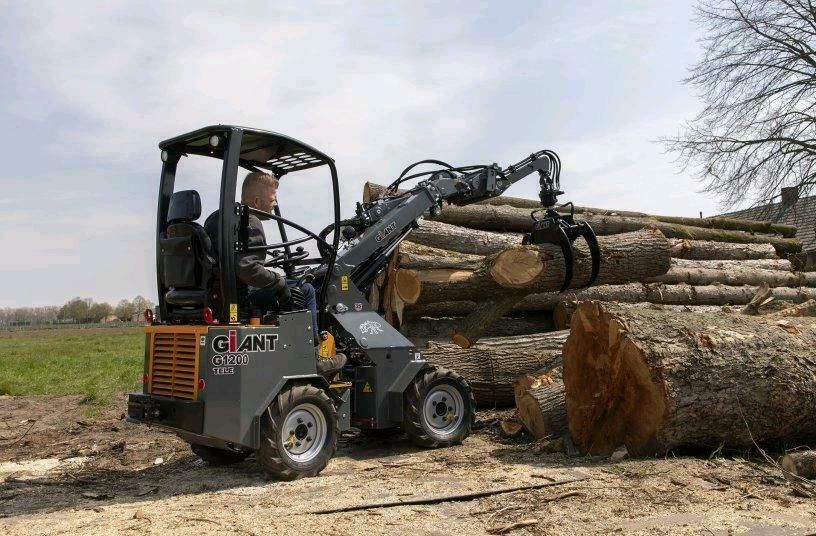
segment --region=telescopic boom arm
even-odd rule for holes
[[[439,161],[422,161],[444,166],[446,168],[405,176],[412,166],[406,169],[401,176],[388,187],[388,191],[382,199],[364,205],[358,203],[355,217],[341,222],[343,236],[346,242],[345,251],[341,252],[338,261],[352,269],[352,279],[358,288],[367,289],[379,273],[386,268],[389,256],[417,225],[417,220],[427,212],[438,215],[444,202],[462,206],[499,196],[513,184],[534,173],[539,175],[541,208],[531,213],[531,236],[525,237],[525,243],[555,243],[561,246],[568,265],[564,289],[570,284],[573,256],[571,243],[579,236],[585,236],[593,253],[593,275],[589,284],[594,281],[600,257],[594,235],[587,224],[575,224],[571,216],[561,216],[551,208],[557,203],[557,196],[564,193],[560,188],[560,159],[552,150],[542,150],[513,165],[503,169],[496,164],[455,168]],[[416,178],[424,178],[408,192],[397,193],[397,188],[401,182]],[[553,232],[541,233],[541,227],[554,228]],[[330,225],[320,236],[325,236],[334,228]]]

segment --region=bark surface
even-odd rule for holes
[[[435,318],[431,317],[413,318],[406,320],[401,329],[402,333],[417,346],[423,346],[430,340],[437,342],[452,342],[451,337],[455,328],[459,326],[464,319],[464,315],[455,317],[443,317]],[[525,335],[553,331],[553,322],[551,313],[532,313],[524,316],[505,316],[498,319],[490,326],[484,334],[485,337],[499,337]]]
[[[618,303],[619,307],[629,308],[653,309],[680,312],[739,314],[742,306],[724,305],[725,306],[713,305],[701,305],[697,306],[681,305],[664,305],[645,302],[643,303]],[[569,300],[559,301],[552,314],[552,321],[555,329],[559,330],[570,329],[570,323],[577,308],[579,302]]]
[[[575,213],[582,214],[608,215],[637,218],[647,218],[662,222],[697,227],[731,230],[737,230],[757,233],[778,234],[784,237],[794,237],[796,233],[796,227],[791,225],[779,224],[768,221],[747,220],[721,217],[699,218],[652,215],[639,212],[576,206],[574,208]],[[501,205],[530,210],[541,208],[539,200],[520,198],[503,195],[482,201],[476,205]],[[365,202],[370,202],[381,198],[385,192],[385,186],[368,182],[364,186],[363,198]],[[399,190],[400,194],[406,190]],[[566,214],[568,209],[563,209]]]
[[[739,260],[762,259],[779,259],[777,252],[771,244],[740,244],[701,240],[694,240],[669,238],[671,249],[671,257],[695,260]]]
[[[697,286],[719,284],[735,286],[748,285],[754,286],[766,283],[771,287],[787,287],[816,286],[816,273],[808,272],[794,272],[777,270],[757,269],[748,267],[718,268],[707,268],[692,266],[679,266],[674,264],[666,274],[645,279],[644,282],[658,282],[666,284],[676,284],[685,283]]]
[[[794,271],[794,267],[790,260],[777,258],[767,259],[725,260],[697,260],[677,258],[672,258],[672,268],[696,268],[726,270],[773,270],[786,272],[790,272]]]
[[[720,285],[696,286],[684,284],[673,285],[632,283],[617,285],[607,285],[569,291],[562,293],[545,293],[528,295],[512,308],[512,314],[522,314],[532,312],[553,311],[559,302],[595,300],[607,302],[637,303],[646,302],[655,304],[696,306],[701,305],[719,306],[726,305],[746,305],[756,294],[756,287],[747,286],[739,287]],[[476,307],[476,301],[451,301],[438,303],[418,304],[408,311],[411,316],[457,316],[466,315]],[[810,299],[816,299],[816,289],[804,287],[800,288],[777,287],[770,289],[770,295],[774,300],[796,303],[801,303]]]
[[[674,238],[739,243],[768,243],[774,246],[778,254],[796,253],[801,250],[801,241],[794,238],[782,238],[772,235],[756,234],[746,231],[699,227],[668,223],[652,218],[641,218],[583,213],[578,219],[589,223],[597,235],[611,235],[635,231],[651,226],[657,228],[668,238]],[[483,205],[475,204],[462,207],[447,207],[437,216],[430,218],[435,221],[482,230],[513,232],[528,232],[531,227],[530,211],[504,205]]]
[[[560,363],[562,347],[568,335],[566,331],[513,337],[485,338],[479,341],[473,348],[462,349],[453,344],[429,342],[427,348],[423,350],[423,355],[429,363],[451,369],[462,375],[471,385],[479,407],[505,407],[514,405],[513,383],[520,375],[546,368],[551,368]]]
[[[623,444],[631,455],[663,455],[674,449],[751,448],[754,444],[748,429],[759,444],[771,446],[808,444],[816,440],[816,351],[812,342],[816,339],[816,323],[811,319],[768,320],[758,316],[676,312],[628,308],[588,301],[578,306],[564,350],[564,379],[570,433],[576,445],[585,453],[609,454]]]
[[[522,423],[527,431],[537,439],[550,438],[556,438],[568,434],[568,425],[566,409],[564,384],[562,380],[551,375],[553,371],[546,373],[537,373],[520,377],[514,384],[514,392],[518,418]],[[560,366],[554,370],[560,373]]]
[[[638,232],[600,238],[601,264],[596,284],[600,285],[635,281],[665,273],[669,268],[668,243],[660,233],[653,229],[646,229]],[[509,284],[499,284],[490,272],[493,265],[489,256],[483,267],[475,271],[454,270],[416,271],[415,275],[422,283],[422,290],[416,303],[426,303],[469,300],[482,301],[487,297],[495,298],[508,294]],[[556,291],[561,287],[565,276],[565,261],[559,247],[552,245],[516,247],[534,249],[540,252],[536,260],[543,265],[537,276],[529,278],[529,284],[515,284],[513,288],[523,289],[526,294]],[[591,268],[591,259],[588,248],[585,243],[576,243],[572,282],[573,287],[585,285],[589,279]]]

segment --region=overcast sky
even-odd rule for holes
[[[389,181],[412,161],[435,157],[455,164],[516,162],[537,149],[552,148],[562,156],[563,199],[583,205],[687,216],[717,213],[717,201],[699,193],[700,187],[654,139],[673,134],[699,108],[699,100],[680,82],[701,52],[691,6],[687,1],[373,2],[101,2],[0,2],[0,69],[4,89],[0,105],[1,251],[0,306],[61,304],[74,295],[112,301],[141,294],[155,300],[154,230],[160,140],[213,123],[238,124],[287,133],[335,157],[342,183],[341,200],[345,216],[351,213],[366,180]],[[316,229],[328,221],[325,182],[299,181],[285,177],[280,193],[284,214]],[[186,186],[197,187],[211,207],[216,169],[199,163],[180,171]],[[536,197],[536,179],[514,185],[507,195]]]

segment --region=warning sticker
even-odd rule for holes
[[[373,390],[369,382],[366,382],[362,390],[363,393],[373,393]]]
[[[348,291],[349,289],[349,276],[345,275],[341,276],[341,290],[344,291]]]
[[[237,323],[238,321],[238,305],[234,303],[231,303],[229,307],[229,314],[230,322],[233,323]]]

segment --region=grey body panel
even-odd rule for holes
[[[355,367],[352,407],[353,423],[360,427],[387,428],[399,425],[402,421],[403,393],[418,372],[426,367],[426,362],[414,345],[373,310],[363,295],[349,278],[343,279],[343,275],[334,277],[328,291],[330,314],[334,320],[361,348],[370,364]],[[334,273],[345,271],[339,264]]]
[[[324,381],[316,372],[316,356],[312,341],[310,312],[306,311],[280,314],[278,326],[227,326],[210,328],[206,343],[201,353],[200,375],[206,381],[206,389],[201,392],[200,399],[204,401],[206,409],[204,416],[203,434],[249,448],[257,448],[259,441],[259,417],[288,381],[295,379],[310,379]],[[236,352],[224,351],[224,337],[229,342],[230,332],[235,332]],[[248,346],[241,350],[241,344],[249,340]],[[264,344],[251,344],[258,341],[260,336]],[[269,343],[274,339],[274,347]]]

